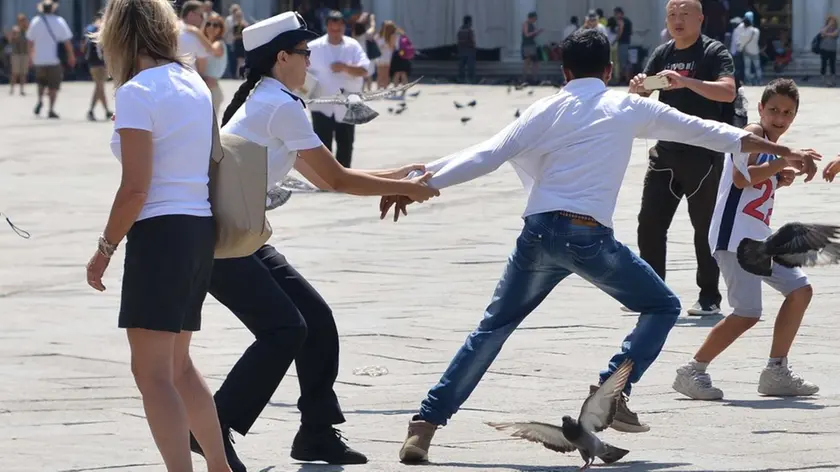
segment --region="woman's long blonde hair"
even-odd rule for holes
[[[178,56],[178,39],[180,31],[177,16],[170,2],[166,0],[110,0],[104,12],[101,29],[89,35],[91,41],[101,45],[104,59],[108,72],[118,87],[130,80],[137,73],[136,66],[139,55],[144,55],[154,60],[165,60],[185,64]]]
[[[379,32],[379,36],[389,45],[393,47],[394,46],[395,38],[396,34],[405,34],[400,28],[398,28],[394,22],[390,20],[383,21],[383,23],[381,28]]]

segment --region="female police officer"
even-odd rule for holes
[[[298,404],[302,423],[292,445],[291,457],[304,461],[324,461],[335,464],[366,463],[367,457],[345,445],[334,426],[345,421],[333,389],[338,370],[338,334],[331,310],[319,294],[273,246],[265,245],[251,256],[237,259],[217,259],[214,264],[210,293],[233,312],[257,338],[233,368],[215,396],[229,461],[233,470],[245,470],[230,444],[230,429],[245,435],[271,397],[294,359],[302,392]],[[395,170],[368,172],[344,168],[322,144],[306,115],[303,102],[290,92],[304,85],[309,54],[307,42],[317,37],[296,13],[287,12],[252,25],[242,32],[246,53],[246,79],[234,96],[222,119],[222,132],[237,135],[269,148],[269,183],[279,182],[294,167],[318,187],[356,195],[404,195],[423,202],[439,193],[423,183],[429,175],[414,180],[400,180],[418,165]],[[200,453],[198,445],[194,443],[193,450]]]

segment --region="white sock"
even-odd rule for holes
[[[770,367],[775,367],[784,365],[786,360],[786,357],[773,358],[772,357],[768,359],[768,363],[767,366]]]
[[[693,359],[690,363],[696,371],[701,372],[705,372],[709,364],[708,362],[701,362],[694,360]]]

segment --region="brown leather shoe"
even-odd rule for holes
[[[404,463],[420,463],[428,461],[428,452],[430,445],[432,439],[438,426],[420,419],[419,416],[414,416],[409,423],[407,435],[406,439],[399,453],[400,461]]]

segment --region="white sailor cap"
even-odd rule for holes
[[[285,12],[253,24],[242,31],[243,44],[246,51],[252,51],[277,39],[282,47],[292,47],[302,41],[308,41],[318,37],[317,33],[307,30],[307,24],[300,15],[295,12]]]

